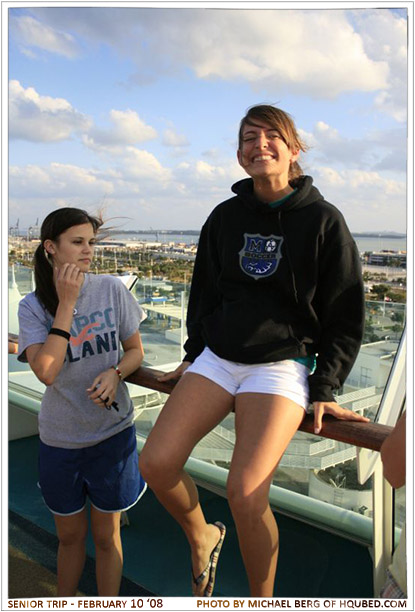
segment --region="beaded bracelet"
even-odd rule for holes
[[[116,372],[118,376],[120,381],[123,380],[122,374],[119,368],[117,367],[119,366],[111,366]]]
[[[70,337],[70,333],[66,331],[59,328],[56,328],[52,327],[49,332],[49,334],[53,335],[57,335],[62,337],[69,341],[71,336]]]

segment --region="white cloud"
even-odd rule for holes
[[[16,80],[11,80],[9,84],[9,137],[37,142],[53,142],[65,140],[71,137],[73,133],[79,132],[88,129],[90,123],[90,119],[72,107],[68,101],[62,98],[54,98],[47,96],[42,96],[32,87],[25,88]]]
[[[161,75],[179,74],[190,67],[200,79],[221,79],[251,83],[252,87],[266,89],[271,95],[292,93],[312,96],[318,98],[333,98],[342,93],[353,91],[375,92],[393,87],[391,79],[391,53],[387,51],[387,44],[394,50],[398,43],[402,47],[406,44],[403,20],[390,12],[388,19],[393,31],[393,41],[389,43],[388,29],[380,23],[384,48],[380,58],[365,43],[365,31],[371,23],[369,16],[359,29],[352,21],[353,11],[337,10],[291,10],[165,9],[139,8],[131,9],[95,8],[49,10],[44,8],[32,8],[32,14],[52,27],[76,32],[92,44],[105,42],[132,60],[137,68],[135,78],[138,83],[147,82]],[[374,32],[380,22],[374,12]]]
[[[77,197],[99,197],[114,191],[114,184],[102,177],[99,171],[67,164],[52,163],[48,166],[42,167],[32,164],[25,166],[10,166],[9,171],[9,185],[10,193],[13,198],[29,198],[42,196],[46,199],[59,197],[63,199]]]
[[[171,180],[172,174],[171,170],[163,166],[154,154],[145,150],[129,145],[110,145],[98,144],[87,135],[83,135],[83,140],[84,144],[100,155],[103,160],[108,160],[111,165],[107,171],[111,177],[115,173],[123,181],[133,181],[132,189],[136,189],[144,183],[156,190],[160,188],[164,189],[168,181]],[[140,179],[140,183],[137,183],[137,179]]]
[[[222,135],[231,123],[237,132],[237,106],[252,103],[246,83],[261,97],[277,104],[293,94],[296,115],[316,124],[300,133],[311,147],[302,164],[328,199],[343,209],[353,229],[392,228],[401,231],[405,218],[404,174],[406,167],[406,136],[404,126],[383,129],[394,124],[389,117],[379,117],[379,111],[401,122],[406,112],[406,21],[391,10],[258,10],[73,7],[31,7],[14,11],[13,35],[27,57],[23,66],[33,66],[34,55],[42,60],[34,73],[33,87],[23,87],[17,80],[10,83],[10,136],[38,142],[62,141],[80,135],[88,151],[72,143],[70,147],[28,147],[18,144],[12,154],[32,162],[31,166],[11,167],[11,202],[44,198],[47,202],[93,200],[106,196],[120,214],[130,214],[139,220],[148,218],[152,227],[175,223],[199,228],[208,212],[219,202],[231,196],[230,184],[245,176]],[[46,50],[71,59],[80,49],[87,59],[81,70],[88,69],[104,49],[110,67],[95,75],[93,83],[102,83],[108,92],[108,103],[102,96],[92,112],[108,112],[105,122],[92,124],[88,117],[74,109],[70,100],[38,94],[51,59],[42,52]],[[177,88],[170,101],[163,81],[151,91],[123,89],[125,107],[113,102],[115,94],[120,100],[119,79],[128,80],[127,70],[136,72],[136,83],[167,76],[167,86]],[[191,119],[183,129],[183,114],[195,110],[207,116],[204,124]],[[347,93],[337,104],[312,102],[309,97],[330,98]],[[198,108],[195,92],[211,105],[212,115]],[[41,166],[29,156],[39,152],[39,158],[62,163]],[[156,103],[150,93],[168,106],[170,115]],[[80,152],[74,165],[64,163]],[[32,20],[15,24],[30,13]],[[246,100],[236,96],[239,90],[248,95]],[[185,154],[183,163],[176,163],[178,154]],[[81,97],[85,110],[91,100]],[[33,34],[46,32],[45,41]],[[213,122],[213,114],[219,113],[221,121]],[[60,58],[59,69],[69,65]],[[201,130],[195,140],[191,129]],[[364,116],[372,112],[366,126]],[[206,82],[198,84],[193,75]],[[214,94],[216,105],[208,98]]]
[[[98,199],[112,195],[122,199],[131,199],[137,193],[148,195],[150,200],[155,195],[165,193],[166,189],[175,190],[175,180],[171,170],[163,167],[153,154],[132,147],[124,148],[123,158],[118,157],[112,158],[109,167],[100,169],[83,167],[71,164],[65,164],[53,162],[46,166],[31,164],[24,166],[10,166],[9,171],[9,186],[11,199],[17,198],[29,200],[43,195],[45,201],[59,198],[63,201],[75,198]]]
[[[189,141],[185,135],[177,133],[174,129],[169,128],[164,131],[163,135],[163,139],[162,141],[165,146],[174,147],[183,147],[189,145]]]
[[[109,118],[112,125],[110,129],[103,129],[96,127],[91,128],[84,143],[92,148],[109,147],[116,147],[120,145],[129,145],[157,138],[157,131],[152,127],[146,124],[135,111],[128,109],[124,111],[112,109],[109,114]]]
[[[316,168],[314,174],[316,186],[320,189],[325,199],[331,202],[342,211],[351,230],[356,231],[381,231],[385,230],[400,231],[405,231],[406,205],[406,186],[405,181],[387,178],[374,171],[348,170],[339,171],[328,166]]]
[[[407,23],[405,19],[397,16],[388,10],[374,9],[375,10],[355,11],[354,17],[360,31],[365,51],[369,57],[387,62],[389,67],[389,75],[387,87],[376,96],[374,104],[375,108],[390,115],[397,121],[402,122],[406,121],[407,112]]]
[[[389,93],[388,91],[382,91],[375,99],[374,106],[380,110],[392,116],[395,120],[404,123],[407,118],[407,111],[406,96],[407,88],[406,83],[401,83],[401,87],[396,87],[393,93]]]
[[[109,215],[124,216],[132,218],[131,227],[173,227],[200,228],[211,210],[220,202],[233,196],[230,188],[233,182],[246,177],[237,162],[229,159],[227,164],[215,166],[200,160],[182,162],[172,169],[165,168],[149,153],[129,147],[123,159],[100,170],[65,164],[14,166],[10,167],[10,203],[16,216],[22,216],[23,211],[36,210],[36,216],[42,216],[58,205],[66,204],[91,209],[105,201]],[[378,172],[353,169],[340,170],[324,164],[313,171],[316,186],[320,189],[324,197],[342,211],[350,228],[354,231],[361,230],[404,230],[406,205],[405,182],[389,178]]]
[[[73,36],[64,31],[65,27],[61,30],[57,30],[28,15],[17,17],[11,16],[10,23],[10,28],[12,33],[15,37],[22,47],[23,52],[34,57],[33,52],[30,48],[35,48],[52,53],[62,55],[68,58],[72,58],[77,56],[79,52],[78,46]]]
[[[197,43],[197,37],[193,36],[194,69],[200,78],[219,77],[225,79],[246,79],[254,85],[273,92],[282,90],[325,98],[332,98],[347,91],[372,91],[385,87],[389,70],[386,63],[369,59],[364,50],[360,35],[354,31],[344,11],[293,11],[289,10],[265,11],[253,11],[227,12],[206,24],[206,31],[210,40]],[[226,39],[222,36],[226,30]]]
[[[192,206],[201,206],[206,209],[207,205],[211,210],[216,204],[232,196],[231,185],[235,182],[247,176],[236,161],[232,159],[228,159],[214,165],[210,164],[203,160],[191,160],[178,164],[174,170],[174,179],[176,183],[184,185],[182,192],[193,203]]]
[[[163,166],[152,153],[132,147],[127,147],[123,158],[118,160],[122,167],[123,175],[132,180],[139,178],[147,182],[147,184],[152,185],[157,188],[153,181],[160,181],[164,184],[171,179],[171,171]]]
[[[406,131],[401,127],[380,132],[372,131],[362,134],[360,138],[348,138],[344,136],[335,128],[322,121],[317,121],[312,133],[301,132],[302,136],[310,147],[304,162],[316,167],[322,164],[338,165],[351,168],[359,168],[365,170],[378,170],[406,173]]]
[[[184,170],[185,171],[190,169],[191,167],[190,163],[186,161],[185,161],[178,163],[177,169],[180,171]]]
[[[214,180],[219,177],[221,178],[225,176],[226,172],[222,167],[214,166],[204,161],[197,161],[195,167],[196,171],[196,175],[198,178],[202,178],[210,180]]]
[[[382,176],[377,172],[372,171],[352,170],[347,170],[339,171],[329,167],[320,167],[317,171],[318,175],[323,179],[321,184],[340,186],[344,188],[346,187],[351,191],[359,191],[363,189],[369,189],[373,192],[383,193],[388,195],[393,194],[404,196],[406,192],[405,182],[386,178]]]
[[[25,56],[31,59],[37,59],[37,55],[31,49],[23,47],[21,47],[20,50]]]
[[[373,107],[403,123],[406,118],[407,23],[405,18],[388,9],[336,10],[329,9],[311,10],[258,9],[252,10],[155,8],[105,8],[73,7],[51,8],[31,7],[31,16],[15,14],[11,19],[11,32],[27,50],[42,49],[72,57],[79,51],[75,36],[82,40],[84,50],[89,45],[105,44],[131,60],[136,68],[128,81],[139,84],[148,83],[163,75],[184,74],[190,68],[200,80],[215,79],[250,83],[254,91],[262,90],[273,96],[296,94],[329,100],[347,92],[374,92]],[[110,136],[104,131],[97,133],[97,138]],[[173,138],[172,134],[166,134],[166,145]]]
[[[208,159],[212,160],[212,161],[220,159],[221,155],[221,153],[220,149],[219,149],[215,147],[212,148],[202,152],[203,157],[205,157]],[[235,143],[235,149],[237,145]]]
[[[332,168],[326,167],[322,167],[318,169],[318,174],[322,179],[322,184],[334,187],[342,187],[345,185],[345,181],[344,177],[342,177],[341,173],[336,170]]]
[[[36,210],[39,216],[45,215],[56,206],[64,204],[90,209],[105,201],[109,215],[124,216],[134,218],[134,227],[158,226],[163,227],[179,226],[198,229],[216,204],[232,196],[230,185],[245,176],[240,166],[233,160],[216,167],[200,160],[179,163],[173,168],[165,168],[151,153],[132,147],[125,147],[122,157],[112,156],[107,167],[99,170],[67,164],[52,163],[46,166],[32,164],[25,166],[11,166],[9,172],[10,205],[14,212]]]

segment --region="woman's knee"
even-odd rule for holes
[[[117,548],[120,541],[120,534],[119,529],[116,528],[112,529],[97,529],[93,530],[93,538],[95,547],[101,550],[107,551],[112,549]]]
[[[111,550],[114,546],[117,547],[120,541],[120,513],[113,513],[104,514],[97,512],[91,512],[91,529],[95,547],[101,550]]]
[[[251,486],[250,488],[243,482],[229,478],[227,485],[227,494],[228,502],[234,517],[252,521],[258,520],[263,514],[269,504],[269,495],[268,488]]]
[[[87,534],[88,528],[87,524],[83,524],[77,527],[66,526],[64,525],[59,527],[57,530],[58,539],[60,544],[64,546],[76,546],[85,545]]]
[[[139,457],[139,467],[141,475],[151,488],[155,488],[169,486],[174,479],[176,474],[180,472],[181,467],[175,464],[173,457],[168,456],[166,453],[161,453],[157,450],[153,450],[145,446]]]

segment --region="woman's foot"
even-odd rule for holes
[[[214,550],[218,544],[224,537],[224,528],[219,527],[220,523],[208,524],[204,540],[199,542],[197,548],[192,549],[192,590],[193,596],[200,597],[205,596],[205,592],[208,585],[211,572],[211,557]]]

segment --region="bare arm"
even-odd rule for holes
[[[9,338],[8,343],[8,354],[17,354],[18,352],[18,345],[16,342],[12,341]]]
[[[118,366],[121,371],[124,378],[140,367],[144,357],[144,352],[140,334],[138,331],[122,343],[124,354]]]
[[[405,485],[406,467],[405,455],[406,451],[406,411],[400,418],[393,430],[383,443],[380,451],[383,464],[383,472],[386,479],[395,489]]]
[[[102,406],[105,403],[111,405],[115,399],[118,386],[120,380],[115,368],[111,368],[100,373],[93,381],[91,385],[87,390],[90,398],[95,403]],[[140,333],[137,331],[129,338],[122,343],[124,354],[118,365],[119,370],[124,378],[139,368],[143,360],[144,354]]]
[[[68,342],[65,338],[55,335],[49,335],[43,344],[34,344],[26,348],[26,354],[30,367],[40,381],[47,385],[52,385],[63,365],[67,350]],[[52,326],[70,333],[73,317],[73,310],[77,300],[84,278],[83,273],[73,264],[65,264],[62,268],[54,270],[55,285],[59,300],[55,317]]]

